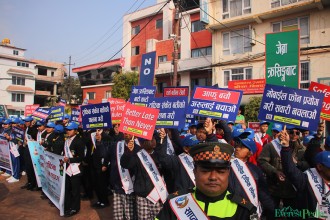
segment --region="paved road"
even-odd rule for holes
[[[33,219],[50,220],[64,219],[87,220],[112,219],[112,211],[110,206],[106,208],[97,210],[91,208],[91,204],[93,204],[96,200],[90,201],[81,201],[81,208],[80,212],[76,215],[70,218],[60,217],[59,212],[57,208],[50,205],[48,200],[43,200],[40,198],[41,192],[39,191],[32,192],[25,189],[20,189],[26,182],[26,176],[23,176],[19,182],[15,183],[7,183],[4,177],[0,176],[0,220],[9,220],[7,219],[16,220],[22,219],[27,220]]]

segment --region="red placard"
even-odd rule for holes
[[[126,103],[124,99],[110,98],[108,98],[108,102],[110,103],[111,114],[112,124],[120,124],[124,110]]]
[[[27,116],[33,115],[31,114],[41,105],[37,104],[33,104],[35,105],[26,105],[25,108],[24,114],[25,118]]]
[[[255,79],[253,80],[239,80],[229,81],[228,84],[228,88],[230,89],[239,90],[243,91],[243,94],[261,94],[264,92],[265,84],[265,79]]]
[[[151,141],[159,113],[159,110],[157,109],[141,106],[134,105],[129,103],[126,103],[123,116],[121,120],[121,123],[119,129],[120,132],[131,134],[137,137],[140,137]]]
[[[248,122],[248,128],[250,128],[254,130],[255,132],[259,132],[260,130],[260,122]]]
[[[322,93],[324,93],[324,97],[322,110],[321,111],[320,118],[325,120],[330,121],[330,86],[329,86],[322,84],[314,82],[311,82],[309,89],[309,91],[317,92]]]
[[[187,86],[183,87],[168,87],[164,88],[163,95],[163,97],[175,97],[182,96],[187,97],[189,93],[189,87]]]
[[[222,89],[216,89],[200,87],[197,87],[194,94],[194,98],[197,99],[205,100],[210,101],[214,101],[233,104],[238,104],[240,96],[240,93],[238,92]]]

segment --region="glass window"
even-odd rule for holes
[[[200,57],[210,55],[212,55],[212,47],[204,47],[206,48],[202,48],[192,49],[191,52],[191,57]]]
[[[25,102],[25,94],[16,93],[12,93],[12,102]]]
[[[271,5],[272,8],[283,6],[290,4],[295,3],[298,1],[303,1],[301,0],[272,0]]]
[[[309,35],[310,30],[309,29],[309,17],[303,17],[299,18],[296,18],[279,22],[273,23],[272,26],[273,32],[286,31],[288,31],[300,29],[300,43],[307,44],[305,43],[309,43],[310,40]]]
[[[112,96],[110,89],[109,91],[106,91],[105,94],[105,98],[111,98]]]
[[[300,65],[301,70],[300,79],[300,88],[303,89],[308,89],[310,84],[309,63],[308,61],[302,61]]]
[[[138,55],[139,53],[139,46],[135,46],[137,47],[132,47],[132,56]]]
[[[252,51],[252,47],[250,43],[251,41],[251,33],[250,29],[246,28],[247,29],[243,29],[230,32],[223,33],[223,55],[235,54],[239,54]]]
[[[166,62],[167,60],[167,55],[162,55],[164,56],[158,56],[158,63]]]
[[[205,24],[204,24],[199,20],[197,21],[193,21],[191,24],[191,32],[197,32],[203,30],[205,30]]]
[[[252,79],[252,68],[248,67],[250,68],[236,68],[228,70],[224,70],[224,86],[228,86],[228,82],[230,81],[237,80],[243,80]]]
[[[160,19],[156,20],[156,29],[161,29],[163,26],[163,19]]]
[[[13,55],[19,55],[19,51],[15,50],[13,50]]]
[[[211,79],[207,78],[197,78],[195,79],[191,79],[191,91],[193,91],[193,89],[197,86],[211,86]]]
[[[93,92],[87,92],[87,98],[90,100],[94,100],[95,98],[95,94],[97,93]]]
[[[233,17],[240,16],[246,14],[250,14],[251,12],[251,4],[250,0],[224,0],[222,1],[223,11],[222,18],[225,19]]]
[[[140,31],[140,26],[139,25],[132,28],[132,35],[135,35],[139,33]]]
[[[158,93],[163,93],[164,92],[164,88],[167,87],[167,83],[165,82],[160,82],[162,83],[157,83],[157,89]]]
[[[15,85],[25,85],[25,78],[22,77],[12,76],[12,84]]]

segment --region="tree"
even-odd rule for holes
[[[246,122],[255,122],[259,121],[258,118],[259,111],[261,103],[262,97],[251,97],[249,100],[249,102],[246,106],[245,104],[244,114]]]
[[[118,73],[114,76],[113,81],[114,84],[112,92],[112,96],[115,98],[121,98],[127,100],[130,96],[131,91],[131,87],[134,86],[138,85],[139,74],[136,72],[126,72],[124,73]]]
[[[81,103],[82,99],[82,91],[79,79],[75,77],[70,77],[64,79],[61,90],[61,97],[69,102],[69,104],[74,104]]]

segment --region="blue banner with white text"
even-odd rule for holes
[[[156,89],[156,87],[154,86],[132,86],[132,90],[130,96],[129,102],[132,104],[143,106],[146,106],[148,102],[149,104],[149,99],[155,97]]]
[[[83,129],[87,129],[106,128],[111,128],[112,126],[110,110],[110,104],[108,101],[107,103],[93,104],[87,105],[83,105],[79,108],[81,109],[82,121]]]
[[[142,55],[142,61],[140,70],[139,83],[140,86],[152,86],[154,81],[155,66],[156,52],[156,51],[148,53]]]

